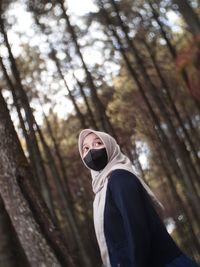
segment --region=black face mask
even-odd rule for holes
[[[86,165],[90,168],[96,171],[100,171],[101,170],[106,166],[108,162],[107,153],[105,148],[101,148],[103,149],[91,149],[83,159]]]

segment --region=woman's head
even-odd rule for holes
[[[107,164],[108,162],[108,158],[106,149],[104,144],[102,140],[97,135],[93,133],[90,133],[84,138],[83,143],[81,148],[82,158],[87,167],[93,170],[98,171],[102,170]]]
[[[122,154],[118,145],[114,138],[108,134],[104,132],[96,131],[89,129],[84,129],[86,130],[82,130],[79,136],[79,151],[82,159],[87,168],[91,170],[98,171],[102,170],[106,167],[107,169],[107,164],[109,168],[111,162],[115,159],[121,160],[118,156]]]
[[[118,146],[114,138],[112,137],[108,134],[104,132],[96,131],[90,129],[86,129],[82,131],[81,132],[79,136],[79,151],[82,159],[87,168],[94,171],[100,171],[105,168],[105,166],[109,163],[112,158],[113,151],[115,151],[115,147]]]
[[[94,193],[96,193],[103,187],[105,180],[110,174],[113,170],[118,169],[125,169],[133,172],[132,165],[130,161],[121,151],[119,146],[114,138],[108,134],[104,132],[97,131],[90,129],[85,129],[80,132],[78,144],[79,148],[79,152],[83,162],[86,167],[91,170],[92,181],[92,185]]]
[[[90,129],[85,129],[80,132],[79,137],[78,146],[79,144],[79,152],[84,163],[86,167],[90,169],[92,177],[92,187],[95,194],[100,191],[104,184],[106,179],[114,169],[124,169],[129,171],[133,173],[137,176],[134,172],[132,165],[128,157],[123,154],[120,149],[119,146],[113,137],[108,134],[104,132],[97,131]],[[143,180],[138,177],[141,182],[146,190],[156,203],[163,209],[162,204],[158,200],[150,189],[144,182]]]

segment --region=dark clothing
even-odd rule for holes
[[[119,169],[113,171],[108,181],[104,214],[104,231],[110,259],[111,265],[113,267],[163,267],[174,260],[178,256],[182,255],[182,253],[168,233],[162,221],[153,207],[152,201],[145,189],[136,176],[128,171]]]
[[[193,261],[185,255],[182,254],[181,256],[177,257],[170,263],[165,266],[166,267],[199,267],[199,265],[198,265]]]

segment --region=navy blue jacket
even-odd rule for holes
[[[111,265],[113,267],[163,267],[181,254],[181,252],[167,231],[162,221],[155,210],[151,199],[146,191],[136,176],[128,171],[119,169],[113,171],[108,181],[104,214],[104,231],[110,259]]]

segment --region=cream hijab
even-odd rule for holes
[[[133,169],[131,162],[128,157],[124,155],[121,151],[119,146],[114,138],[108,134],[104,132],[97,131],[90,129],[85,129],[80,132],[78,144],[79,148],[79,152],[81,157],[83,161],[83,158],[82,148],[85,137],[91,133],[93,133],[99,137],[102,141],[106,149],[108,158],[108,163],[104,169],[100,171],[94,171],[89,168],[91,173],[92,179],[92,188],[95,195],[93,206],[93,211],[94,225],[98,243],[100,250],[101,256],[103,263],[106,267],[111,267],[110,261],[104,233],[104,212],[106,193],[108,179],[112,171],[118,169],[123,169],[128,171],[134,174],[140,181],[155,203],[159,205],[163,208],[162,204],[160,203],[151,190],[145,183],[144,181],[137,176]],[[88,169],[88,167],[84,161],[83,162]]]

